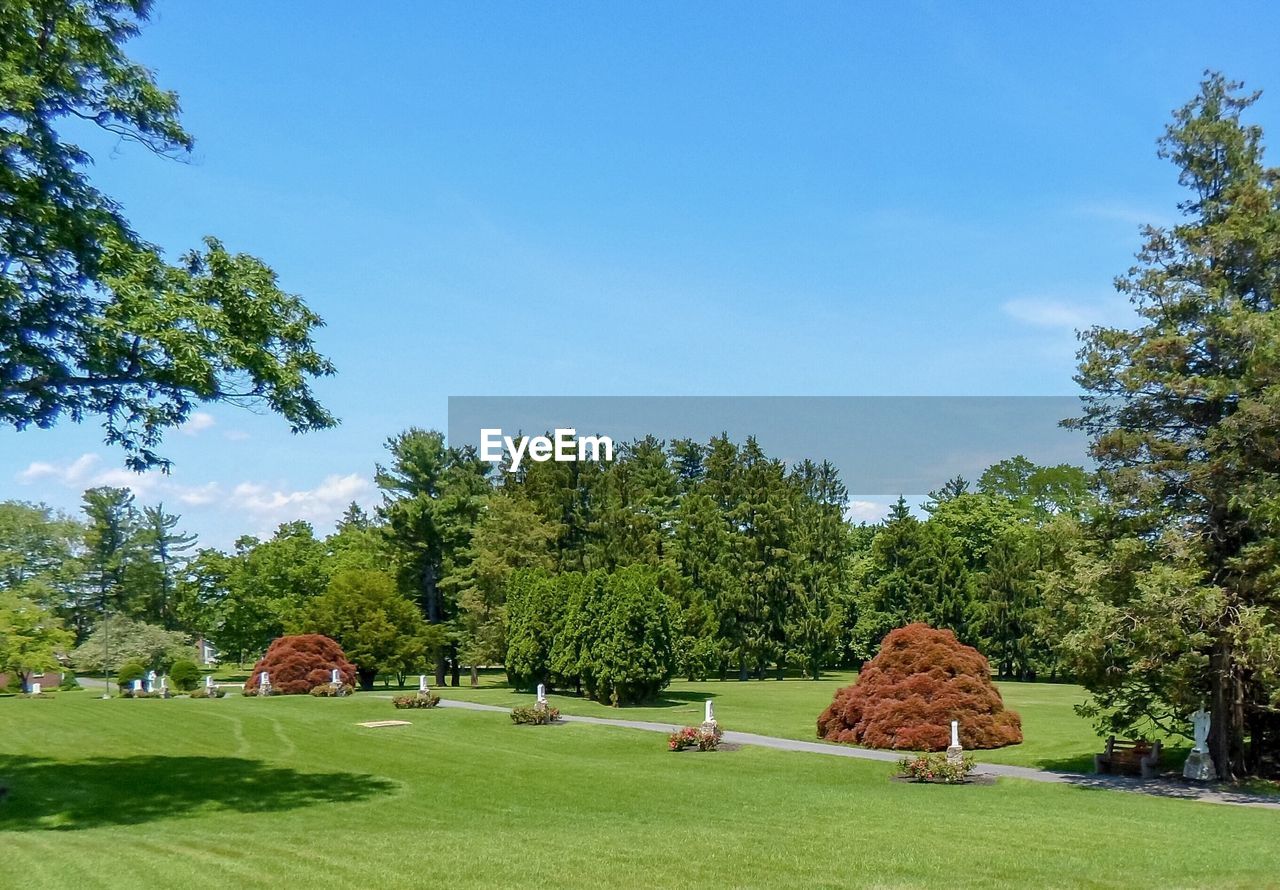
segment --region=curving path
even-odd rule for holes
[[[1069,784],[1082,787],[1141,793],[1155,796],[1280,810],[1280,798],[1233,790],[1226,786],[1198,787],[1167,779],[1145,779],[1105,775],[1091,775],[1053,771],[1013,765],[978,763],[975,770],[980,774],[1042,782]],[[727,742],[797,752],[860,759],[895,762],[901,758],[902,753],[783,738],[726,730],[722,738]],[[669,733],[681,728],[675,724],[561,714],[561,719],[566,722],[593,724],[664,733]],[[441,699],[440,707],[510,713],[510,708],[471,702]]]

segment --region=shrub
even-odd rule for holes
[[[910,778],[919,782],[932,782],[948,784],[956,784],[964,782],[975,766],[975,759],[967,754],[957,763],[950,762],[945,753],[934,753],[904,757],[899,762],[899,776]]]
[[[344,697],[351,694],[355,691],[354,687],[348,684],[339,684],[328,683],[313,687],[310,691],[310,695],[316,697]]]
[[[314,687],[331,684],[331,669],[338,669],[342,685],[354,688],[357,679],[356,668],[347,659],[342,649],[331,638],[318,634],[305,634],[281,637],[272,642],[266,653],[255,665],[249,678],[244,685],[243,695],[257,695],[262,670],[268,671],[272,692],[276,694],[308,694]]]
[[[676,666],[670,601],[660,589],[656,572],[645,566],[631,566],[611,573],[600,570],[591,572],[568,597],[562,633],[556,639],[552,665],[555,676],[575,679],[591,699],[615,706],[641,702],[653,697],[668,684]]]
[[[119,693],[119,697],[129,699],[165,698],[164,694],[159,691],[150,692],[143,690],[135,691],[129,688],[122,687]]]
[[[712,731],[699,727],[686,726],[670,734],[668,738],[668,748],[672,751],[680,751],[695,747],[700,751],[713,751],[718,748],[723,732],[717,725]]]
[[[395,696],[392,703],[396,709],[406,709],[433,708],[437,707],[440,701],[440,696],[432,694],[424,695],[420,693],[410,695]]]
[[[211,691],[206,687],[200,687],[190,693],[190,698],[195,699],[219,699],[224,697],[226,693],[222,688],[216,687]]]
[[[518,706],[512,710],[511,715],[512,722],[519,725],[545,725],[559,720],[560,712],[554,707],[543,708]]]
[[[186,659],[175,661],[169,673],[169,677],[176,689],[183,692],[191,691],[199,685],[202,675],[200,668],[192,660]]]
[[[950,721],[958,720],[962,747],[983,750],[1022,742],[1019,714],[1005,710],[1000,694],[991,681],[988,660],[972,647],[961,644],[950,630],[937,630],[918,623],[892,631],[885,637],[879,654],[866,664],[854,684],[840,689],[816,723],[819,737],[832,741],[858,743],[872,747],[929,751],[943,751],[950,743]]]
[[[78,683],[75,674],[69,670],[65,670],[62,675],[62,678],[57,687],[59,691],[69,691],[83,689]]]
[[[117,678],[117,683],[122,689],[136,680],[145,678],[148,672],[147,668],[142,664],[136,661],[128,662],[121,666]]]

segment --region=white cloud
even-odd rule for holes
[[[178,429],[179,432],[188,436],[194,436],[216,425],[215,418],[210,414],[206,412],[194,412]]]
[[[285,490],[247,481],[236,485],[226,502],[230,507],[246,512],[262,523],[274,525],[287,521],[301,519],[309,521],[320,530],[334,523],[351,501],[368,502],[372,491],[371,480],[356,473],[345,475],[329,475],[316,488]]]
[[[1020,298],[1007,301],[1001,307],[1004,312],[1016,320],[1035,327],[1076,329],[1086,327],[1097,319],[1096,315],[1091,318],[1088,309],[1080,305],[1052,299],[1040,298]]]
[[[857,523],[864,522],[873,523],[878,522],[887,516],[891,507],[890,503],[864,500],[852,500],[848,503],[845,513],[846,517],[849,521]]]
[[[101,462],[100,456],[93,453],[86,453],[70,463],[62,464],[46,462],[33,462],[25,469],[16,475],[17,481],[28,484],[45,479],[51,479],[65,485],[78,485],[86,479],[95,466]]]
[[[203,485],[191,487],[185,486],[177,486],[181,489],[177,494],[178,500],[185,505],[197,507],[204,506],[217,502],[222,496],[221,487],[215,482],[208,482]]]
[[[1064,298],[1035,296],[1011,299],[1001,304],[1001,309],[1006,315],[1027,326],[1058,332],[1071,332],[1090,328],[1095,325],[1118,327],[1129,327],[1134,323],[1136,316],[1126,297],[1117,293],[1101,297]]]

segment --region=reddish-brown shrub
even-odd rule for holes
[[[332,669],[337,668],[344,684],[355,686],[357,681],[356,668],[349,662],[340,646],[329,637],[317,633],[280,637],[273,641],[264,655],[255,665],[245,687],[246,694],[252,694],[258,690],[261,671],[268,671],[272,692],[287,694],[309,694],[312,688],[330,683]]]
[[[855,683],[836,692],[833,703],[817,719],[818,736],[831,741],[857,743],[878,748],[936,751],[946,749],[950,742],[950,721],[958,720],[961,745],[967,749],[985,749],[1020,743],[1022,738],[1019,714],[1004,709],[1002,697],[991,681],[988,660],[974,648],[960,643],[950,630],[937,630],[919,622],[890,632],[884,639],[879,654],[865,665]]]

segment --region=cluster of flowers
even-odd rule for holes
[[[958,763],[951,763],[943,752],[904,757],[899,762],[899,775],[920,782],[933,782],[947,784],[957,784],[963,782],[974,769],[975,761],[971,755],[964,755]]]
[[[668,738],[668,747],[670,751],[680,751],[695,747],[700,751],[715,751],[724,732],[717,726],[713,731],[698,727],[686,726],[670,734]]]

